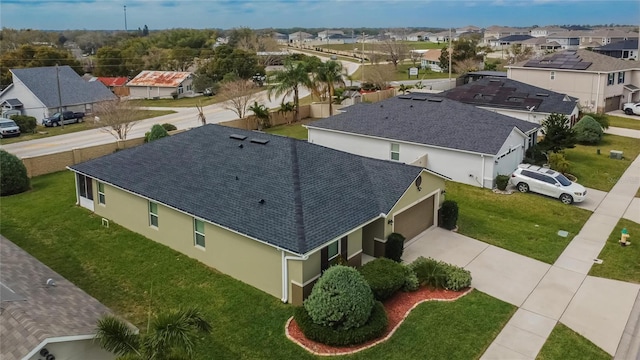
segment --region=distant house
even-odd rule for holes
[[[89,80],[90,81],[99,81],[109,88],[114,94],[121,97],[130,95],[130,92],[126,85],[129,79],[126,77],[97,77]]]
[[[547,36],[547,42],[554,42],[560,45],[561,49],[568,50],[576,50],[580,45],[580,38],[581,32],[577,31],[567,31],[563,32],[559,32],[551,34]]]
[[[597,46],[602,46],[613,43],[633,39],[638,39],[638,32],[631,32],[615,29],[597,29],[599,30],[584,31],[580,32],[580,48],[589,48]]]
[[[561,45],[555,41],[549,40],[545,37],[534,37],[520,42],[524,48],[525,47],[531,48],[534,52],[538,53],[542,53],[553,52],[562,49]]]
[[[450,32],[448,31],[444,31],[442,32],[436,33],[432,33],[428,35],[428,39],[430,42],[437,43],[448,42],[450,37]],[[455,33],[451,33],[451,37],[454,37]]]
[[[620,59],[627,60],[639,60],[638,56],[639,54],[638,39],[631,39],[612,43],[602,46],[593,48],[592,51],[605,55]]]
[[[318,32],[317,37],[320,40],[326,40],[332,36],[333,35],[338,35],[345,36],[344,31],[340,30],[326,30]]]
[[[530,31],[530,35],[534,37],[546,37],[552,34],[557,33],[561,33],[569,30],[566,30],[568,29],[557,27],[548,26],[544,27],[540,27],[532,28]]]
[[[442,68],[440,66],[440,57],[442,53],[442,49],[430,49],[424,52],[421,57],[421,68],[425,69],[427,68],[433,71],[438,72],[443,72]]]
[[[290,43],[301,42],[310,41],[314,37],[312,34],[304,32],[299,31],[289,34],[288,37]]]
[[[449,99],[469,104],[504,115],[513,117],[540,125],[542,121],[552,113],[564,114],[573,124],[577,121],[579,116],[578,99],[573,97],[510,79],[493,77],[485,77],[471,83],[457,87],[439,94]]]
[[[503,38],[512,35],[530,35],[530,32],[528,28],[517,28],[498,26],[491,26],[486,28],[483,35],[483,43],[488,44],[492,40]]]
[[[468,26],[463,27],[459,28],[456,28],[455,32],[458,34],[469,33],[477,33],[481,32],[482,29],[476,26],[470,25]]]
[[[429,33],[430,32],[420,31],[419,32],[415,32],[408,35],[407,34],[406,40],[409,41],[428,41]]]
[[[435,95],[420,93],[413,93],[395,97],[375,103],[361,103],[342,109],[343,113],[307,124],[309,142],[359,155],[420,166],[458,182],[475,186],[492,188],[497,174],[511,174],[523,160],[526,149],[536,142],[536,135],[539,125]]]
[[[499,46],[509,46],[513,44],[520,43],[527,40],[532,39],[533,37],[529,35],[510,35],[503,37],[496,39],[498,40],[493,40],[489,42],[489,45],[494,47]]]
[[[565,50],[542,58],[525,61],[507,66],[508,72],[508,78],[530,84],[538,87],[565,94],[579,99],[581,107],[588,111],[601,112],[607,112],[621,108],[621,104],[625,102],[640,102],[640,63],[636,61],[627,61],[611,57],[586,50],[577,50],[573,51]]]
[[[69,281],[5,238],[0,235],[0,307],[0,337],[2,344],[0,348],[0,358],[4,360],[61,359],[84,359],[107,360],[115,359],[114,355],[102,349],[94,339],[96,335],[96,323],[103,315],[112,314],[108,308]]]
[[[275,32],[272,33],[272,38],[273,38],[279,43],[288,43],[289,39],[289,35],[281,33]]]
[[[126,84],[130,91],[131,98],[143,98],[147,99],[160,98],[170,98],[172,97],[179,98],[187,96],[193,96],[194,92],[192,86],[193,77],[191,72],[163,71],[143,71]]]
[[[72,111],[92,113],[94,104],[102,101],[118,99],[102,82],[88,82],[84,80],[69,66],[62,66],[58,67],[47,67],[10,69],[14,82],[0,93],[0,104],[11,106],[13,110],[19,110],[22,115],[34,116],[38,120],[52,115],[61,108],[65,111]],[[60,84],[58,92],[58,83]]]
[[[300,306],[324,270],[340,260],[357,267],[374,257],[384,256],[387,236],[396,231],[410,239],[438,223],[438,210],[444,198],[444,179],[419,167],[363,157],[311,144],[301,140],[210,124],[143,145],[69,167],[75,173],[78,204],[104,217],[274,296]]]

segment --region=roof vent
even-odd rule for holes
[[[383,104],[380,104],[380,108],[383,108]]]
[[[428,99],[424,97],[417,97],[419,96],[411,98],[414,100],[422,101],[426,101]]]
[[[441,98],[429,98],[428,101],[431,102],[441,102],[444,100]]]
[[[50,278],[46,280],[46,285],[49,286],[56,286],[56,285],[55,281],[51,278]]]
[[[242,141],[246,139],[247,137],[247,136],[235,134],[231,134],[229,137],[229,138]]]
[[[238,146],[239,148],[243,148],[243,144],[239,144]]]
[[[412,97],[408,95],[400,95],[402,96],[398,96],[398,98],[403,99],[411,99]]]
[[[543,97],[549,97],[549,94],[547,93],[537,93],[536,96]]]
[[[270,140],[260,139],[253,138],[249,141],[252,143],[254,143],[264,145],[268,143],[269,141]]]
[[[259,202],[259,204],[265,204],[265,200],[264,199],[260,199]]]
[[[413,105],[410,105],[410,108],[413,108]]]

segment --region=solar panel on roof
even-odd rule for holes
[[[573,68],[579,70],[584,70],[588,68],[592,63],[590,62],[582,62],[578,64]]]
[[[573,69],[575,65],[569,64],[565,64],[560,66],[560,69]]]

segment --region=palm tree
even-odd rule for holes
[[[301,86],[308,88],[311,88],[311,81],[307,69],[307,65],[303,62],[295,62],[288,60],[284,65],[284,69],[282,70],[276,71],[271,75],[270,84],[267,89],[267,93],[270,101],[272,94],[276,96],[288,96],[293,94],[293,100],[295,108],[294,115],[295,121],[299,121],[300,117],[299,90]]]
[[[106,315],[99,320],[97,326],[97,338],[102,348],[119,356],[123,356],[129,359],[142,359],[146,360],[155,359],[159,360],[168,359],[192,359],[194,351],[194,340],[197,332],[210,333],[211,325],[205,320],[201,312],[193,307],[161,314],[151,321],[147,333],[141,335],[136,332],[124,321],[112,315]]]
[[[331,116],[333,113],[333,98],[336,84],[345,85],[344,80],[342,76],[342,71],[343,67],[341,63],[336,61],[327,61],[321,65],[316,69],[315,78],[314,80],[324,85],[324,90],[326,94],[329,101],[329,115]]]
[[[287,120],[287,114],[294,111],[294,104],[290,102],[282,102],[278,111],[278,113],[283,114],[285,121],[287,121],[287,123],[291,123]]]
[[[269,110],[266,106],[262,104],[258,104],[255,100],[253,104],[247,109],[252,111],[255,117],[257,118],[258,128],[260,131],[264,128],[268,128],[270,125],[269,121],[270,119],[270,114]]]
[[[402,94],[405,94],[406,92],[407,91],[414,87],[412,86],[403,84],[402,83],[398,89],[398,90],[402,92]]]

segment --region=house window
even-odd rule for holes
[[[189,92],[192,91],[192,85],[187,85],[186,89],[188,93]]]
[[[390,156],[391,160],[394,160],[399,161],[400,154],[399,151],[400,151],[399,148],[400,145],[396,143],[392,143],[391,146],[391,151]]]
[[[194,237],[195,245],[200,247],[205,248],[205,225],[203,221],[196,219],[194,219]]]
[[[87,199],[92,200],[93,200],[92,182],[92,178],[88,177],[84,175],[78,174],[77,177],[79,193],[80,196]]]
[[[339,254],[339,240],[336,241],[328,245],[328,260],[330,261],[336,258]]]
[[[157,203],[151,202],[149,202],[149,222],[150,226],[157,227],[159,223],[158,218],[158,212]]]
[[[180,84],[177,89],[177,93],[179,94],[183,94],[184,90],[183,86],[181,85],[183,84]]]
[[[609,73],[608,76],[607,85],[610,86],[608,85],[612,85],[614,84],[615,74],[616,73]]]
[[[618,84],[620,84],[624,83],[625,79],[625,72],[618,72]]]
[[[551,71],[550,74],[550,80],[555,80],[555,71]]]
[[[106,198],[104,192],[104,184],[100,182],[98,182],[98,190],[99,204],[105,205],[106,203]]]

